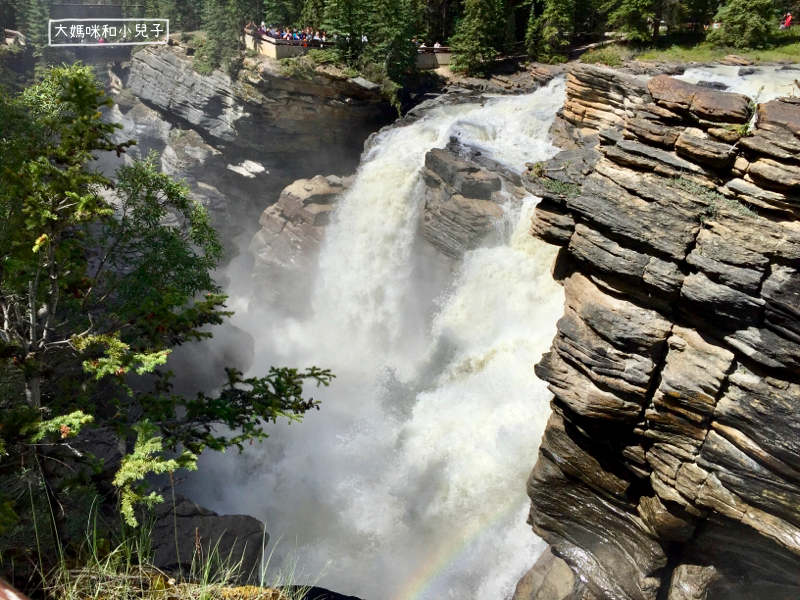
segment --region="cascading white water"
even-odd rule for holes
[[[754,68],[754,72],[748,75],[739,76],[739,67],[732,66],[714,65],[687,69],[683,75],[676,78],[692,83],[703,82],[713,82],[722,83],[728,87],[725,91],[747,95],[757,102],[766,102],[779,97],[800,95],[800,89],[794,81],[800,79],[800,72],[796,69],[797,65],[781,66],[761,66]]]
[[[251,372],[260,374],[271,364],[330,367],[337,376],[330,388],[308,391],[323,402],[321,412],[308,415],[302,425],[273,425],[270,440],[233,461],[219,455],[203,456],[203,481],[222,481],[217,490],[195,488],[206,504],[223,512],[244,512],[264,519],[277,549],[273,562],[291,552],[302,569],[294,578],[371,600],[505,598],[544,546],[525,523],[527,503],[524,483],[534,460],[549,411],[550,395],[532,368],[550,344],[563,307],[563,292],[549,274],[557,250],[534,239],[528,232],[535,198],[507,211],[508,231],[501,243],[470,252],[454,278],[423,251],[417,233],[423,188],[420,175],[426,152],[456,136],[519,172],[526,162],[545,160],[556,153],[546,134],[566,94],[561,80],[530,95],[490,99],[483,104],[435,109],[417,123],[380,133],[328,230],[313,296],[313,316],[305,321],[256,320],[240,313],[237,318],[257,339],[257,360]]]

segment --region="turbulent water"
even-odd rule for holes
[[[257,337],[257,360],[251,372],[262,373],[271,364],[329,367],[337,376],[330,388],[310,391],[322,402],[322,411],[308,415],[303,424],[272,426],[270,440],[235,460],[221,455],[203,457],[203,481],[187,482],[188,493],[221,512],[244,512],[265,520],[275,546],[271,570],[288,558],[295,566],[294,578],[371,600],[505,598],[544,546],[525,523],[527,506],[524,483],[533,463],[549,411],[550,395],[532,368],[551,343],[564,295],[549,273],[556,251],[528,235],[535,198],[507,206],[499,243],[472,251],[454,275],[417,236],[423,188],[420,175],[426,152],[456,137],[521,172],[525,162],[545,160],[556,153],[546,134],[565,96],[562,80],[530,95],[489,99],[482,105],[438,108],[416,123],[381,133],[359,169],[354,186],[340,204],[320,256],[320,273],[313,289],[313,316],[302,322],[239,312],[237,323]]]
[[[382,132],[360,166],[355,184],[339,206],[320,255],[319,274],[311,293],[313,315],[302,322],[240,309],[234,322],[257,337],[257,359],[251,373],[264,373],[270,364],[330,367],[337,376],[330,388],[312,391],[322,402],[322,412],[308,415],[303,425],[275,425],[266,444],[249,448],[244,457],[203,456],[203,477],[184,484],[190,495],[221,512],[250,514],[265,520],[274,548],[270,571],[294,564],[290,578],[373,600],[505,598],[544,546],[525,524],[527,501],[524,488],[549,411],[549,394],[532,369],[552,341],[564,296],[549,274],[555,251],[527,233],[535,199],[507,205],[505,218],[498,226],[501,242],[470,252],[454,274],[417,235],[424,187],[420,175],[426,152],[455,136],[519,172],[526,162],[545,160],[556,153],[546,133],[565,97],[562,80],[530,95],[490,99],[481,105],[438,108],[413,124]],[[687,69],[682,80],[720,82],[761,102],[791,92],[794,72],[767,66],[754,75],[739,77],[735,67]]]
[[[757,102],[761,103],[785,96],[794,96],[800,93],[800,88],[795,84],[795,80],[800,79],[800,70],[797,65],[782,66],[760,66],[754,68],[754,72],[748,75],[738,76],[740,67],[716,65],[687,69],[683,75],[677,78],[693,83],[703,82],[714,82],[723,84],[728,87],[724,91],[744,94],[752,98]]]

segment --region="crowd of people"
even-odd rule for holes
[[[312,42],[324,43],[329,41],[325,31],[315,30],[310,27],[300,30],[296,28],[288,28],[273,26],[267,27],[263,20],[258,28],[252,21],[245,27],[252,35],[256,35],[262,39],[267,38],[278,40],[301,42],[307,43]]]

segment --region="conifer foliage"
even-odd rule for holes
[[[499,55],[505,40],[504,36],[505,14],[503,0],[465,0],[464,12],[451,44],[454,54],[452,65],[452,69],[474,74],[484,72]]]
[[[0,88],[0,400],[0,473],[23,472],[25,465],[36,464],[44,449],[65,444],[90,422],[115,432],[121,444],[138,435],[138,440],[117,479],[124,516],[133,524],[133,506],[140,501],[155,501],[142,487],[143,474],[193,466],[197,455],[207,448],[219,450],[267,437],[263,425],[282,417],[295,421],[318,404],[302,396],[306,379],[326,386],[333,376],[325,370],[272,369],[266,377],[244,379],[232,369],[221,395],[186,398],[171,392],[168,372],[159,372],[173,346],[210,337],[207,326],[220,324],[228,315],[223,294],[210,275],[222,256],[222,248],[205,209],[190,197],[187,187],[159,171],[157,154],[119,168],[114,181],[89,167],[98,153],[122,153],[135,142],[117,142],[114,135],[121,126],[103,121],[101,110],[111,104],[89,67],[77,66],[50,69],[43,81],[12,97]],[[156,373],[156,386],[135,393],[129,386],[130,375]],[[164,455],[166,449],[180,452],[177,458]]]

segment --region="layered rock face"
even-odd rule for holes
[[[432,149],[426,155],[422,177],[425,187],[419,224],[419,232],[426,248],[420,250],[437,262],[453,268],[469,250],[495,241],[500,232],[498,225],[504,215],[503,204],[518,201],[525,193],[521,178],[472,148],[463,145],[454,139],[443,149]],[[317,259],[327,226],[340,198],[353,184],[355,177],[319,176],[309,179],[300,179],[286,187],[275,204],[265,209],[260,218],[261,229],[253,237],[249,248],[255,259],[253,274],[253,293],[259,304],[292,315],[302,315],[309,309],[311,289],[317,274]]]
[[[309,308],[309,292],[317,272],[315,259],[337,201],[352,185],[353,177],[342,178],[332,175],[327,177],[318,176],[293,182],[282,191],[277,203],[264,210],[259,222],[262,227],[251,240],[250,249],[255,258],[253,273],[253,293],[262,305],[277,309],[288,314],[301,315]]]
[[[131,156],[144,156],[151,150],[159,151],[162,170],[178,178],[185,178],[195,198],[207,207],[226,247],[228,259],[235,256],[243,240],[236,237],[247,232],[247,240],[255,233],[259,213],[277,200],[282,189],[294,180],[320,173],[351,173],[356,167],[366,138],[397,115],[374,84],[359,78],[349,79],[335,73],[315,72],[300,78],[282,75],[279,64],[265,57],[244,59],[243,67],[235,79],[218,70],[204,76],[192,70],[191,48],[183,44],[164,47],[148,47],[134,54],[129,66],[117,65],[108,73],[117,101],[109,118],[125,125],[118,138],[135,138],[138,143],[131,151]]]
[[[133,94],[149,104],[194,126],[204,135],[240,148],[254,150],[262,157],[276,157],[282,160],[289,155],[309,161],[311,169],[318,171],[328,166],[314,161],[329,161],[333,158],[327,150],[333,145],[346,148],[350,159],[357,160],[366,137],[376,129],[375,121],[391,118],[392,112],[376,85],[360,78],[350,79],[320,72],[303,79],[284,77],[277,62],[264,58],[247,58],[236,80],[219,70],[205,76],[194,72],[185,46],[152,47],[134,54],[127,83]]]
[[[800,598],[800,164],[800,106],[794,98],[755,105],[745,96],[715,91],[659,75],[645,82],[602,68],[582,64],[571,71],[562,125],[586,146],[563,152],[550,163],[532,165],[524,178],[527,189],[543,198],[533,219],[532,235],[562,247],[553,273],[565,286],[566,304],[552,348],[534,369],[554,394],[553,409],[528,486],[531,505],[529,522],[579,577],[569,598],[621,600],[771,598]]]
[[[500,176],[474,162],[461,157],[457,152],[460,148],[456,142],[443,149],[432,149],[425,156],[425,166],[422,175],[427,187],[425,195],[420,232],[422,237],[446,256],[460,260],[468,250],[473,249],[496,231],[495,222],[503,216],[502,204],[505,199],[501,193],[502,181]]]

